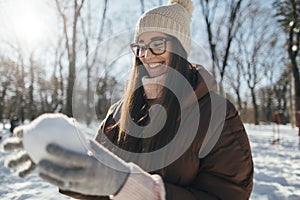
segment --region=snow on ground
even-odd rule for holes
[[[274,137],[271,125],[261,125],[257,126],[251,125],[246,125],[246,126],[251,144],[254,164],[255,168],[254,179],[254,187],[250,200],[300,200],[300,142],[298,136],[297,128],[292,128],[288,125],[280,125],[280,142],[276,144],[271,144]],[[15,171],[11,171],[4,167],[4,160],[13,154],[11,153],[0,151],[0,199],[16,199],[20,200],[25,199],[70,199],[63,195],[59,194],[56,187],[49,184],[40,179],[36,172],[24,179],[18,178]],[[1,135],[8,136],[5,131],[2,130]]]
[[[273,138],[274,140],[273,127],[269,125],[259,125],[261,126],[246,125],[246,129],[248,130],[249,138],[251,143],[253,159],[255,168],[254,169],[254,187],[251,199],[285,200],[300,200],[300,143],[297,129],[292,129],[291,126],[285,125],[287,126],[280,125],[280,140],[279,144],[272,144]]]

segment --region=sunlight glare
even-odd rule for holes
[[[24,48],[29,49],[33,49],[46,42],[51,37],[49,34],[49,29],[46,22],[47,22],[49,18],[43,10],[39,1],[35,0],[26,1],[22,0],[14,0],[10,2],[5,6],[5,11],[7,27],[10,27],[5,31],[9,32],[10,37],[12,37],[11,34],[13,34],[15,38]]]

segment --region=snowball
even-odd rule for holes
[[[49,154],[46,150],[46,146],[51,143],[53,143],[72,151],[80,153],[87,153],[87,143],[85,138],[81,130],[76,126],[76,122],[74,118],[69,118],[62,114],[43,114],[31,123],[23,127],[23,142],[24,148],[28,153],[32,160],[37,163],[42,159],[55,160],[55,158]]]

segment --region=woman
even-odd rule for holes
[[[215,93],[216,87],[215,81],[203,67],[190,64],[187,59],[191,47],[190,30],[190,22],[193,10],[193,6],[190,0],[171,0],[168,5],[155,8],[146,12],[138,21],[135,34],[135,43],[130,45],[135,56],[134,68],[131,79],[123,99],[112,106],[103,122],[96,138],[97,143],[91,143],[93,155],[97,154],[99,159],[112,159],[114,167],[109,168],[94,159],[90,159],[91,155],[80,155],[55,145],[49,145],[47,149],[49,153],[59,158],[56,164],[49,161],[42,161],[38,163],[41,177],[60,188],[60,192],[76,198],[107,199],[111,197],[117,199],[249,199],[252,190],[253,180],[253,165],[250,147],[246,132],[236,110],[231,103]],[[113,156],[104,150],[103,145],[119,157]]]

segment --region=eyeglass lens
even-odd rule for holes
[[[147,49],[148,49],[155,55],[159,55],[163,54],[166,50],[166,40],[164,39],[158,39],[160,40],[155,40],[150,42],[148,45],[142,44],[133,44],[131,47],[134,53],[137,57],[141,57],[145,55]]]

